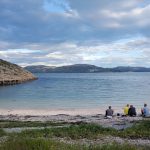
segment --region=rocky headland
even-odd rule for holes
[[[0,60],[0,86],[6,85],[10,85],[22,83],[28,81],[37,79],[37,77],[33,75],[33,74],[19,66],[15,64],[10,63],[1,59]]]

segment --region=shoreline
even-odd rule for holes
[[[71,108],[65,109],[4,109],[0,108],[0,115],[10,115],[27,116],[47,116],[63,114],[64,115],[73,115],[71,116],[80,115],[94,115],[99,114],[104,115],[107,108],[86,108],[80,109],[82,108],[76,109],[78,108],[70,109]],[[114,111],[114,115],[118,114],[116,113],[123,114],[123,108],[117,108],[117,107],[113,109]],[[141,114],[140,109],[137,109],[137,114]]]
[[[44,116],[49,115],[47,116],[56,115],[62,114],[67,115],[73,115],[71,116],[80,115],[88,115],[103,114],[105,113],[105,109],[97,109],[99,108],[93,109],[71,109],[67,108],[69,109],[0,109],[0,115],[16,115],[23,116],[30,115],[34,116],[32,115],[37,116]]]
[[[7,120],[8,121],[19,121],[24,122],[28,121],[35,122],[33,121],[44,122],[50,122],[64,122],[68,124],[73,124],[88,123],[92,123],[101,125],[104,127],[111,127],[120,130],[130,127],[135,121],[139,121],[145,119],[138,113],[139,114],[135,117],[131,117],[127,116],[128,117],[117,116],[117,114],[115,113],[112,119],[106,119],[104,113],[104,111],[100,111],[98,112],[99,109],[73,109],[65,110],[61,109],[57,110],[21,110],[23,109],[17,110],[12,110],[0,109],[0,120],[3,121]]]
[[[103,116],[105,115],[98,114],[94,115],[76,115],[76,116],[61,114],[57,114],[59,115],[41,116],[27,116],[9,115],[0,115],[0,121],[5,122],[5,121],[10,122],[17,122],[15,123],[24,122],[38,122],[45,123],[43,122],[59,123],[63,123],[67,126],[68,125],[79,125],[83,123],[84,124],[96,124],[101,126],[105,128],[113,128],[119,130],[123,130],[132,126],[135,122],[145,120],[149,120],[149,118],[144,118],[140,116],[132,117],[127,117],[115,116],[111,119],[107,119]]]

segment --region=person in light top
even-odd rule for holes
[[[147,117],[150,116],[149,109],[147,106],[147,104],[144,104],[144,106],[142,110],[141,109],[142,115],[143,117]]]

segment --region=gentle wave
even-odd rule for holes
[[[81,108],[79,109],[90,108],[98,108],[102,107],[106,108],[108,105],[112,105],[114,107],[119,107],[121,108],[128,103],[134,105],[140,109],[144,103],[148,103],[150,106],[150,73],[128,73],[92,73],[88,74],[80,73],[70,73],[48,74],[44,73],[40,74],[36,74],[39,78],[38,80],[19,85],[0,87],[0,108],[11,109],[62,109],[74,109]]]

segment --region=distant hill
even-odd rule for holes
[[[38,79],[30,72],[15,64],[10,63],[1,59],[0,60],[0,85],[7,85],[20,83],[31,80]]]
[[[109,72],[150,72],[150,68],[140,67],[128,67],[122,66],[111,68],[104,68],[93,65],[85,64],[76,64],[74,65],[70,65],[57,67],[51,66],[53,67],[49,66],[38,65],[36,66],[29,66],[25,67],[25,69],[33,73],[92,73]]]
[[[106,69],[92,65],[84,64],[74,64],[76,65],[71,65],[58,67],[40,66],[42,65],[36,66],[28,66],[24,68],[34,73],[87,73],[98,72],[102,72],[106,71],[105,72],[109,70],[107,69]]]
[[[150,72],[150,68],[142,67],[131,67],[127,66],[129,67],[122,66],[118,67],[112,68],[112,71],[115,72]]]

